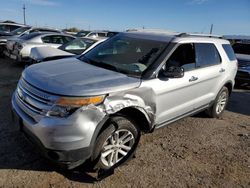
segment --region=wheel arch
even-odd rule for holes
[[[119,115],[127,117],[128,119],[132,121],[139,127],[141,131],[146,133],[151,131],[153,128],[153,123],[149,116],[142,108],[136,107],[128,107],[121,110],[115,114],[113,115]]]
[[[118,116],[122,116],[127,118],[131,121],[136,124],[136,125],[142,132],[147,133],[153,130],[153,125],[152,121],[149,116],[144,110],[139,107],[126,107],[117,112],[113,114],[110,114],[109,117],[103,125],[102,127],[99,131],[98,135],[105,129],[106,129],[109,124],[110,119],[113,117]]]
[[[227,82],[223,85],[228,89],[229,93],[229,95],[231,95],[233,88],[233,83],[230,81]]]

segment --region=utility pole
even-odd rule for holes
[[[210,33],[211,35],[213,31],[213,24],[211,24]]]
[[[26,25],[26,8],[24,3],[23,8],[23,13],[24,25]]]

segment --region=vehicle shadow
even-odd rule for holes
[[[78,182],[83,183],[92,184],[98,181],[90,170],[85,166],[81,166],[75,169],[71,170],[67,170],[63,169],[47,160],[42,156],[34,145],[28,140],[26,138],[20,131],[16,130],[10,130],[6,131],[0,131],[0,149],[1,147],[0,156],[0,169],[17,170],[48,172],[56,172],[62,175],[69,180]]]
[[[0,104],[1,109],[0,116],[0,169],[7,170],[20,170],[29,171],[52,172],[56,172],[62,175],[67,179],[73,181],[90,184],[97,182],[96,177],[94,172],[89,170],[88,166],[83,165],[73,170],[65,170],[45,159],[42,155],[37,149],[37,147],[30,142],[18,128],[17,122],[12,121],[9,102],[4,104]],[[2,110],[5,105],[5,112]]]

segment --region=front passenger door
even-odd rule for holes
[[[169,122],[193,111],[194,107],[194,102],[197,95],[196,95],[199,91],[199,87],[197,86],[197,82],[190,80],[194,74],[195,70],[195,49],[193,43],[187,43],[185,44],[180,44],[172,54],[165,64],[163,68],[168,67],[174,66],[179,67],[183,67],[185,71],[184,77],[180,78],[164,78],[160,76],[155,79],[146,81],[142,83],[142,87],[151,87],[155,93],[156,111],[156,124],[159,126],[163,125]]]

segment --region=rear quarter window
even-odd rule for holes
[[[229,44],[223,44],[222,46],[228,57],[230,61],[232,61],[236,60],[236,57],[233,49],[231,45]]]

